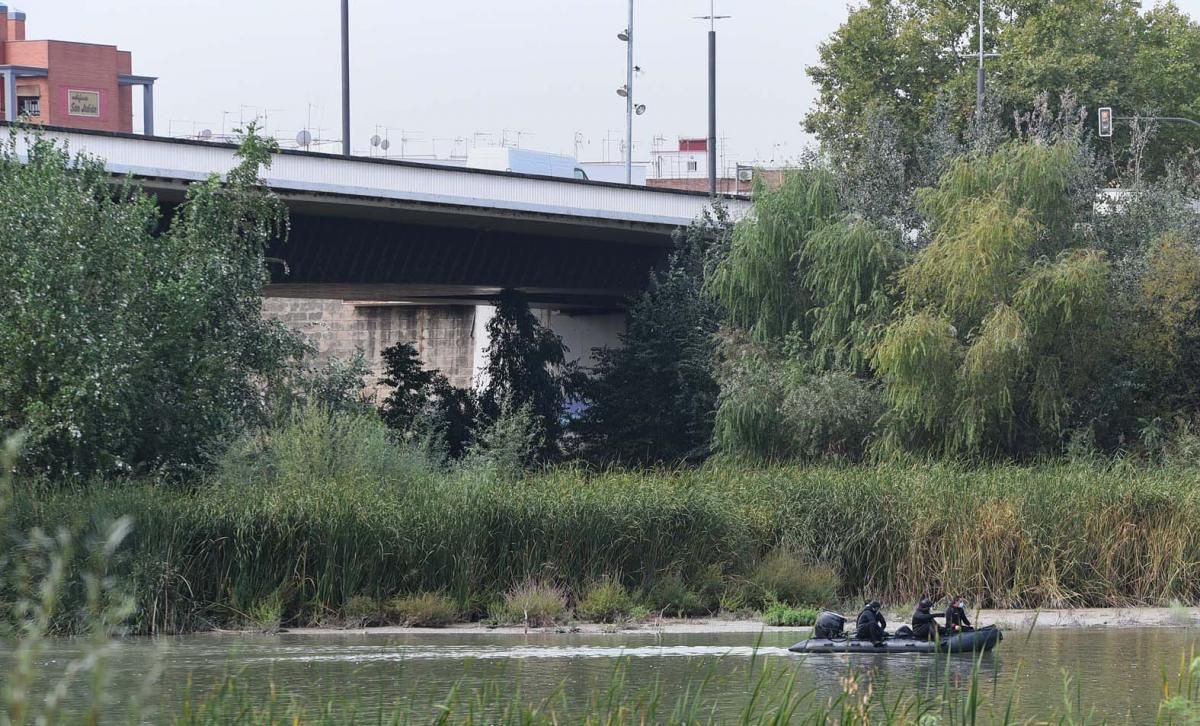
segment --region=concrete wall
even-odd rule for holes
[[[399,341],[413,342],[426,366],[439,369],[456,386],[465,387],[484,384],[481,371],[485,361],[484,352],[487,346],[486,323],[495,312],[492,306],[446,305],[377,305],[321,299],[271,297],[263,300],[264,315],[281,321],[304,335],[317,350],[317,361],[327,361],[332,358],[350,359],[358,350],[362,352],[373,369],[369,389],[373,391],[375,382],[381,374],[381,351]],[[589,367],[593,348],[620,346],[620,336],[625,330],[625,313],[584,314],[537,308],[535,312],[540,321],[562,337],[569,350],[568,358]]]
[[[374,373],[369,381],[371,390],[382,371],[381,352],[398,341],[413,342],[427,367],[438,368],[455,386],[466,387],[472,383],[474,341],[473,337],[475,306],[447,305],[443,306],[395,305],[375,306],[332,300],[297,298],[265,298],[263,307],[265,316],[277,319],[306,336],[317,351],[317,361],[326,361],[333,357],[348,359],[361,350]]]

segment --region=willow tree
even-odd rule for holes
[[[878,373],[886,381],[891,413],[891,431],[903,444],[953,454],[1016,454],[1056,440],[1079,405],[1099,384],[1105,332],[1109,322],[1109,264],[1104,253],[1082,245],[1076,231],[1080,216],[1087,213],[1073,190],[1080,173],[1079,150],[1072,141],[1049,144],[1012,142],[991,153],[975,153],[957,160],[933,188],[918,191],[918,205],[932,232],[932,241],[898,277],[905,301],[896,318],[886,327],[873,358]]]
[[[857,452],[876,417],[871,384],[861,377],[869,372],[869,351],[876,332],[892,308],[885,286],[899,259],[896,235],[844,210],[833,175],[823,170],[807,170],[789,176],[778,190],[757,189],[753,214],[736,227],[729,253],[712,274],[707,286],[726,314],[720,374],[722,387],[714,434],[719,449],[760,458],[810,457],[828,451]]]

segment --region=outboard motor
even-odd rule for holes
[[[846,618],[837,613],[830,611],[823,611],[818,616],[815,622],[813,637],[820,639],[831,639],[844,637],[844,630]]]

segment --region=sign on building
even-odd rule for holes
[[[73,116],[100,117],[100,93],[96,91],[68,90],[68,114]]]

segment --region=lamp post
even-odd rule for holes
[[[341,0],[341,85],[342,97],[341,101],[342,123],[342,154],[348,157],[351,153],[350,124],[350,81],[349,58],[349,0]]]
[[[715,0],[710,0],[710,14],[706,16],[694,16],[698,19],[708,20],[710,24],[708,36],[708,137],[707,142],[709,191],[714,197],[717,193],[717,160],[716,145],[717,141],[716,126],[716,42],[715,21],[719,19],[729,19],[730,15],[715,15]]]
[[[625,86],[617,92],[626,99],[625,165],[626,169],[626,184],[632,184],[632,130],[634,110],[633,84],[634,74],[634,59],[633,52],[634,30],[634,0],[629,0],[628,7],[628,24],[624,32],[618,34],[618,38],[627,44],[627,77]]]

